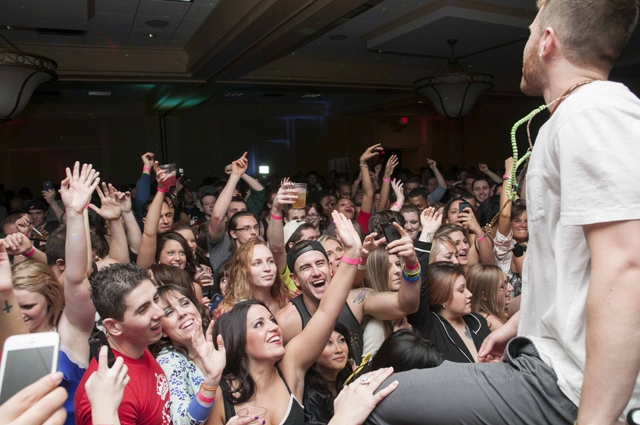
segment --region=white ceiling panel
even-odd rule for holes
[[[182,2],[167,1],[155,0],[141,0],[137,13],[146,16],[154,16],[158,19],[169,18],[184,18],[192,3]]]
[[[95,0],[95,9],[96,13],[104,13],[127,14],[135,14],[139,4],[140,0]]]
[[[67,29],[74,30],[85,30],[87,26],[87,1],[69,0],[41,1],[42,0],[2,0],[0,3],[0,25],[6,25],[29,28]]]
[[[156,29],[164,31],[171,31],[176,30],[182,20],[181,18],[171,18],[163,17],[159,18],[156,16],[145,16],[138,14],[135,19],[133,24],[133,28],[139,28],[151,30],[155,30]],[[158,20],[165,21],[169,23],[169,25],[161,27],[155,27],[147,25],[146,21]]]
[[[96,13],[94,17],[89,21],[89,27],[93,26],[98,27],[123,27],[130,28],[132,24],[134,19],[134,15],[120,14],[100,13]]]

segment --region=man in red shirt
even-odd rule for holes
[[[161,319],[164,312],[157,304],[158,298],[156,288],[149,279],[145,270],[133,264],[114,264],[99,271],[91,281],[91,297],[107,332],[109,344],[116,357],[123,357],[131,380],[125,389],[123,399],[118,410],[121,425],[170,425],[171,421],[168,404],[169,400],[169,387],[167,379],[162,369],[147,349],[149,345],[158,341],[162,335]],[[79,385],[75,397],[75,416],[77,425],[92,425],[91,407],[84,388],[85,382],[98,367],[97,361],[93,358]]]

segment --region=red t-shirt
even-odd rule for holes
[[[121,354],[117,351],[113,350],[115,357],[123,357],[125,363],[128,367],[128,373],[130,380],[124,391],[123,399],[118,410],[121,425],[171,425],[171,420],[169,405],[169,387],[167,378],[163,370],[149,351],[145,350],[143,356],[138,359],[132,359]],[[91,375],[98,367],[97,361],[93,358],[77,389],[74,400],[75,406],[75,417],[77,425],[92,425],[91,407],[84,388],[85,383]]]
[[[361,210],[358,214],[356,222],[360,225],[364,233],[366,236],[369,232],[368,224],[373,214],[365,212]]]

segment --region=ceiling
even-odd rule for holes
[[[112,99],[144,100],[147,111],[160,115],[179,114],[204,102],[297,103],[323,103],[326,114],[347,113],[382,105],[414,103],[421,98],[413,90],[413,80],[434,74],[445,65],[450,53],[447,39],[458,39],[454,52],[465,70],[496,75],[495,94],[518,94],[523,48],[529,33],[528,26],[536,15],[535,0],[192,0],[55,0],[13,0],[0,2],[0,33],[23,50],[47,56],[58,62],[59,81],[40,88],[46,98],[55,92],[59,98],[76,101],[85,98],[90,90],[110,90]],[[612,75],[634,83],[640,76],[640,36],[637,30]]]

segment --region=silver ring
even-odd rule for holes
[[[370,380],[368,376],[366,375],[365,375],[360,378],[360,383],[363,385],[368,385],[370,384]]]

